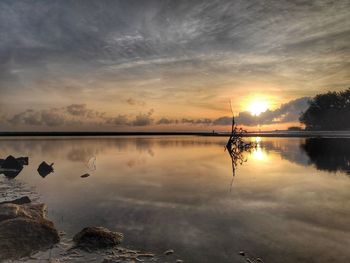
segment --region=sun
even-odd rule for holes
[[[260,99],[255,99],[249,104],[249,108],[248,109],[250,113],[254,116],[258,116],[262,113],[266,111],[268,109],[268,105],[267,101]]]

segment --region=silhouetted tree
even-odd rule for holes
[[[350,129],[350,87],[347,90],[339,92],[329,92],[324,94],[320,94],[315,97],[309,101],[309,106],[307,110],[301,114],[300,118],[300,122],[305,124],[307,130],[345,130]]]

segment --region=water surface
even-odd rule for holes
[[[160,252],[171,248],[186,262],[246,262],[238,253],[242,250],[255,257],[260,257],[266,262],[347,262],[350,256],[350,139],[253,138],[258,143],[258,147],[245,155],[246,162],[238,166],[234,178],[230,158],[224,150],[225,138],[203,137],[120,137],[98,138],[5,138],[0,140],[1,159],[10,154],[17,156],[30,156],[29,164],[14,180],[34,189],[41,201],[48,205],[48,218],[53,220],[58,228],[71,236],[86,226],[100,225],[126,234],[124,246]],[[35,171],[43,160],[54,164],[55,172],[43,178]],[[84,173],[90,173],[88,178],[80,178]]]

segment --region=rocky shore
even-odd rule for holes
[[[103,227],[86,227],[76,234],[72,239],[67,237],[64,233],[57,230],[52,222],[45,217],[46,205],[39,203],[33,203],[29,197],[25,196],[20,198],[9,201],[0,202],[0,262],[49,262],[53,263],[66,262],[93,262],[106,263],[123,262],[127,263],[138,262],[175,262],[180,263],[184,261],[175,257],[174,251],[170,249],[159,255],[144,251],[127,249],[120,246],[125,236],[121,233],[111,231]]]

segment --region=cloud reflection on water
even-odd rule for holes
[[[263,138],[259,142],[258,153],[247,154],[248,161],[238,168],[233,191],[229,193],[228,186],[231,181],[231,164],[224,150],[226,138],[187,137],[155,137],[139,138],[123,138],[57,139],[53,140],[25,139],[1,140],[2,154],[22,155],[28,152],[31,162],[16,179],[35,187],[49,208],[49,217],[55,220],[58,227],[71,235],[87,225],[102,225],[125,233],[127,245],[162,251],[173,247],[187,262],[229,262],[241,260],[236,251],[246,250],[260,256],[267,262],[310,262],[310,258],[323,262],[344,260],[348,257],[347,248],[349,244],[349,193],[350,181],[347,176],[336,176],[326,171],[319,171],[307,164],[315,155],[308,156],[301,145],[308,144],[308,140],[295,138],[291,139]],[[35,174],[36,164],[46,158],[55,161],[55,174],[44,179]],[[96,156],[97,170],[89,177],[82,180],[80,176],[86,168],[85,163],[92,155]],[[339,156],[334,153],[333,158],[342,159],[349,153],[343,151]],[[348,145],[349,140],[341,139],[341,144]]]

